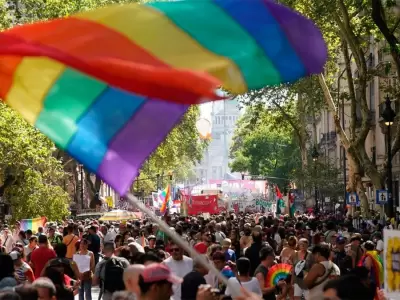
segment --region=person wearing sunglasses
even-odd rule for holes
[[[171,243],[170,247],[170,251],[171,255],[169,258],[165,259],[163,263],[170,269],[172,274],[181,278],[182,278],[186,275],[193,270],[193,260],[183,254],[183,250],[177,244]],[[175,300],[181,300],[181,284],[174,284],[172,288],[174,294],[172,298]]]

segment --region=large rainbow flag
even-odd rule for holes
[[[15,27],[0,33],[0,98],[17,111],[31,124],[35,126],[55,142],[57,146],[70,154],[123,195],[128,189],[145,159],[154,151],[185,113],[189,105],[223,98],[215,91],[222,85],[232,93],[237,94],[269,85],[295,81],[301,77],[322,71],[327,58],[327,50],[319,29],[309,20],[295,12],[271,0],[205,0],[201,1],[175,1],[150,3],[145,5],[133,4],[117,5],[79,13],[66,18]]]
[[[46,217],[41,217],[37,218],[29,219],[24,219],[20,220],[20,229],[24,231],[29,230],[27,229],[34,231],[32,232],[37,232],[39,227],[43,227],[45,225],[47,221]]]

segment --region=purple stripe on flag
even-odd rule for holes
[[[299,14],[294,14],[290,9],[271,0],[264,0],[265,5],[268,7],[269,11],[279,23],[281,28],[285,33],[287,38],[307,69],[308,73],[321,73],[327,59],[327,48],[320,31],[313,23],[312,21]]]
[[[176,104],[156,99],[149,99],[141,108],[125,125],[115,136],[109,144],[108,150],[97,172],[101,178],[116,190],[119,194],[124,195],[129,188],[133,180],[137,175],[142,164],[157,147],[180,120],[189,107],[188,105]]]

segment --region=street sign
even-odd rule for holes
[[[387,190],[376,190],[376,204],[379,205],[383,205],[387,203],[388,201],[389,195]]]
[[[350,193],[346,193],[346,201],[347,205],[354,206],[359,206],[360,204],[359,197],[357,193],[356,192],[352,192]]]

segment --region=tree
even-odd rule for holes
[[[59,185],[65,175],[61,163],[53,157],[52,152],[54,147],[53,143],[37,130],[24,121],[15,111],[3,104],[0,104],[0,175],[2,183],[2,195],[10,203],[13,209],[13,219],[30,218],[44,215],[53,220],[59,220],[68,215],[67,205],[69,202],[69,196]]]
[[[257,110],[258,118],[254,119],[254,109],[248,108],[238,123],[238,127],[233,138],[233,142],[230,151],[230,156],[233,160],[230,165],[232,171],[249,173],[253,175],[259,175],[267,177],[271,177],[271,181],[278,183],[283,190],[286,187],[292,175],[293,170],[300,168],[301,162],[299,149],[293,139],[293,128],[284,126],[276,127],[274,123],[274,116],[271,116],[270,112]]]
[[[371,111],[368,105],[366,91],[370,78],[377,75],[377,71],[368,66],[369,48],[375,41],[370,38],[380,39],[379,33],[371,17],[371,7],[367,6],[368,1],[358,0],[339,0],[335,1],[325,0],[318,1],[304,0],[281,0],[282,3],[293,8],[313,20],[321,30],[328,47],[329,59],[325,67],[325,72],[317,77],[313,76],[312,79],[317,78],[320,88],[307,89],[307,95],[322,95],[326,106],[333,112],[336,130],[343,146],[346,150],[350,171],[347,189],[351,191],[357,191],[360,196],[362,213],[368,215],[368,202],[362,180],[364,174],[368,176],[376,188],[384,188],[384,175],[378,171],[365,149],[365,142],[372,126]],[[343,127],[339,107],[342,101],[351,105],[351,118],[348,133]],[[344,79],[346,83],[346,89],[340,88],[340,84]],[[299,93],[299,99],[304,101],[303,93]],[[344,60],[344,64],[339,65],[340,60]],[[314,100],[307,104],[315,105]],[[400,133],[396,132],[396,136]]]
[[[300,182],[304,183],[306,195],[307,193],[311,199],[315,196],[315,188],[318,192],[320,201],[326,197],[331,197],[333,201],[338,200],[338,196],[343,196],[344,184],[343,182],[338,180],[341,173],[341,170],[336,167],[335,162],[328,159],[322,159],[317,161],[313,161],[308,164],[306,168],[302,168],[294,169],[292,174],[294,182]]]
[[[395,75],[400,83],[400,43],[398,38],[400,21],[399,13],[400,9],[396,1],[392,1],[372,0],[372,8],[371,15],[374,22],[388,44],[388,49],[382,49],[388,51],[392,57],[397,75]],[[393,157],[400,149],[400,123],[399,121],[396,131],[397,133],[392,144],[392,153]],[[397,99],[400,95],[398,85],[394,89],[387,91]],[[386,75],[392,70],[391,62],[386,62],[385,69]],[[365,7],[369,7],[369,2],[364,3]],[[386,175],[386,170],[382,173]]]
[[[282,84],[278,86],[268,87],[258,90],[251,91],[243,97],[240,98],[242,104],[248,107],[253,107],[252,116],[247,118],[254,118],[250,123],[255,123],[263,113],[270,116],[267,121],[276,127],[283,128],[282,125],[286,128],[290,127],[297,142],[301,155],[301,161],[304,168],[308,162],[308,154],[307,143],[310,137],[309,132],[307,132],[307,114],[312,115],[318,113],[324,104],[322,101],[322,91],[317,87],[319,86],[316,76],[302,79],[293,84]]]

